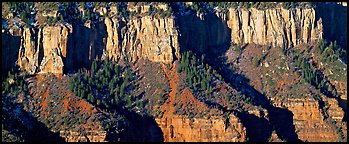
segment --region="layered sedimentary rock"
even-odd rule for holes
[[[302,8],[284,9],[280,7],[278,8],[259,10],[254,8],[248,9],[236,8],[230,8],[227,13],[221,12],[216,12],[215,14],[199,15],[187,15],[181,16],[177,19],[180,32],[180,43],[182,49],[194,49],[202,52],[210,48],[216,49],[221,46],[232,43],[241,44],[253,43],[263,45],[270,45],[276,47],[288,48],[303,43],[307,43],[322,38],[323,33],[322,18],[316,19],[316,14],[314,8],[300,9]]]
[[[88,67],[96,57],[103,58],[109,57],[111,59],[117,61],[121,58],[134,61],[141,57],[145,57],[151,61],[169,63],[179,56],[178,32],[175,26],[175,22],[173,18],[154,18],[147,16],[138,19],[132,19],[126,24],[122,21],[106,18],[104,23],[98,23],[94,24],[88,23],[84,26],[65,24],[60,24],[56,26],[40,28],[41,29],[25,28],[21,35],[20,52],[18,55],[18,66],[31,74],[39,72],[44,73],[50,72],[53,73],[63,73],[63,68],[67,70],[82,67]]]
[[[60,131],[60,136],[64,138],[66,142],[106,142],[106,131],[102,131],[93,130],[84,132],[86,134],[78,133],[80,132],[66,131]]]
[[[229,122],[224,121],[227,120],[221,116],[217,116],[209,118],[210,119],[204,118],[197,118],[189,119],[185,117],[177,115],[169,119],[156,119],[156,120],[163,132],[164,140],[169,142],[174,141],[190,142],[197,141],[210,142],[227,141],[240,142],[245,141],[246,135],[246,129],[237,117],[231,114],[229,117]]]
[[[125,34],[122,44],[122,52],[129,51],[130,56],[132,59],[137,58],[143,56],[147,58],[151,61],[169,63],[173,61],[176,56],[178,57],[179,53],[178,35],[175,26],[175,22],[172,17],[160,19],[153,18],[150,16],[146,16],[139,19],[132,19],[128,25],[128,30]]]
[[[128,20],[112,18],[105,18],[104,22],[98,23],[87,22],[84,26],[77,25],[69,26],[60,24],[53,27],[45,27],[38,30],[31,28],[24,28],[21,37],[22,37],[18,62],[19,66],[32,74],[38,72],[42,72],[63,73],[63,67],[67,70],[75,69],[73,67],[88,67],[95,57],[103,58],[107,57],[116,61],[127,58],[128,60],[135,61],[141,57],[147,58],[151,61],[169,63],[175,59],[180,57],[180,47],[183,49],[194,49],[203,52],[208,48],[218,47],[231,42],[241,44],[248,43],[252,43],[282,47],[290,47],[315,40],[322,37],[322,24],[321,17],[317,22],[315,19],[315,10],[311,8],[307,9],[303,9],[297,8],[288,10],[281,8],[263,10],[259,10],[252,8],[251,10],[230,8],[228,13],[224,13],[210,14],[199,17],[195,15],[186,15],[176,18],[172,17],[158,18],[150,16],[145,16]],[[44,53],[41,61],[40,53]],[[142,9],[147,10],[144,6]]]
[[[24,28],[23,33],[22,35],[24,36],[21,40],[21,42],[19,50],[18,63],[19,67],[23,68],[24,69],[30,74],[34,74],[39,65],[38,61],[39,57],[39,50],[37,47],[36,33],[38,32],[37,30],[30,28]]]
[[[66,57],[67,44],[68,38],[69,29],[66,27],[62,25],[55,27],[43,27],[45,28],[39,30],[39,34],[38,38],[43,40],[39,42],[38,47],[40,48],[42,44],[43,54],[43,58],[40,64],[40,72],[47,73],[47,72],[56,73],[63,73],[63,68],[64,64],[62,59]]]
[[[38,72],[47,73],[45,72],[58,73],[63,73],[63,68],[64,64],[62,59],[66,57],[67,43],[68,39],[68,35],[71,29],[64,25],[61,25],[53,27],[46,27],[38,29],[32,28],[24,28],[21,37],[21,41],[19,49],[18,59],[18,63],[19,67],[25,70],[30,74],[33,74]]]
[[[106,18],[105,23],[107,30],[108,35],[106,45],[106,52],[110,58],[116,60],[126,57],[133,61],[134,61],[141,57],[145,57],[151,61],[156,62],[160,62],[169,63],[173,61],[175,57],[179,57],[179,51],[178,36],[173,17],[165,18],[153,18],[150,16],[146,16],[139,19],[132,19],[123,26],[119,20]]]
[[[279,8],[263,10],[259,10],[254,8],[248,10],[244,9],[239,9],[229,8],[229,16],[227,24],[232,31],[231,34],[231,42],[242,44],[247,43],[252,43],[264,45],[269,45],[281,47],[290,47],[295,46],[301,43],[306,43],[317,39],[322,37],[322,25],[320,20],[318,24],[315,20],[315,10],[311,8],[312,9],[302,9],[298,8],[287,10],[288,9]]]
[[[285,101],[281,102],[274,102],[275,107],[285,107],[293,113],[293,123],[295,127],[295,131],[297,134],[299,139],[303,141],[338,141],[338,135],[335,131],[334,127],[327,121],[326,122],[327,117],[328,117],[326,113],[329,112],[330,114],[330,118],[338,121],[337,118],[341,121],[344,115],[342,109],[338,113],[334,113],[332,109],[334,108],[338,108],[338,105],[334,105],[333,100],[328,98],[323,97],[324,99],[328,99],[332,104],[326,107],[330,107],[330,111],[323,111],[318,101],[310,97],[309,98],[295,99],[289,99]]]
[[[120,58],[119,40],[118,30],[119,24],[118,26],[118,21],[116,21],[116,19],[105,18],[104,22],[106,26],[108,37],[107,36],[106,47],[106,51],[111,60],[116,60]]]

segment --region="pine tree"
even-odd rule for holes
[[[332,86],[330,84],[328,87],[328,92],[332,92],[333,90]]]
[[[199,83],[201,83],[201,88],[204,90],[206,90],[206,85],[205,80],[203,80]]]
[[[125,83],[123,83],[120,88],[120,96],[122,97],[124,94],[125,87]]]
[[[132,105],[131,100],[130,96],[126,96],[126,98],[127,104],[129,108],[132,106],[131,103]]]
[[[91,97],[91,102],[94,103],[96,103],[96,100],[94,96]]]
[[[196,77],[194,75],[193,82],[193,86],[195,89],[197,82]]]
[[[116,91],[114,99],[115,105],[119,105],[119,98],[117,93]]]
[[[81,97],[81,89],[79,88],[77,92],[77,96]]]
[[[97,63],[95,59],[92,63],[91,68],[91,75],[93,76],[95,73],[97,69]]]
[[[89,92],[87,99],[88,101],[92,102],[92,97],[94,96],[90,93]]]

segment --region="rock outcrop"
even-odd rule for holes
[[[328,117],[326,113],[328,112],[330,113],[329,117],[334,120],[338,122],[342,120],[343,116],[343,111],[339,108],[337,103],[335,103],[335,100],[329,98],[323,97],[323,99],[330,101],[331,105],[329,110],[327,112],[323,112],[318,101],[310,97],[309,98],[295,99],[289,99],[285,101],[281,102],[273,102],[276,107],[285,107],[293,113],[293,122],[297,134],[299,139],[303,141],[310,141],[308,142],[315,141],[313,142],[320,141],[337,141],[339,136],[336,134],[335,130],[328,121],[324,120]],[[338,112],[333,111],[334,108],[337,108]]]
[[[38,60],[39,58],[39,50],[36,43],[37,43],[36,36],[38,31],[32,28],[24,28],[22,36],[21,43],[19,50],[18,63],[19,67],[23,68],[25,70],[30,74],[34,74],[39,66]]]
[[[18,57],[18,64],[21,69],[25,70],[31,74],[38,73],[63,73],[63,69],[68,70],[81,67],[89,67],[93,59],[97,57],[102,58],[108,57],[115,61],[126,58],[131,61],[136,61],[139,57],[144,57],[154,62],[161,62],[168,63],[172,62],[175,58],[180,57],[179,51],[178,34],[173,17],[165,18],[154,18],[146,16],[139,19],[133,19],[126,23],[117,19],[112,19],[106,18],[104,22],[95,24],[88,23],[84,26],[65,24],[61,24],[50,27],[44,27],[39,29],[29,28],[25,28],[21,34],[21,40]]]
[[[178,36],[173,17],[158,19],[150,16],[146,16],[139,19],[133,19],[128,23],[128,27],[127,31],[124,36],[122,43],[122,52],[129,51],[130,56],[134,62],[135,57],[136,58],[143,56],[154,62],[160,62],[169,63],[173,61],[175,57],[179,57],[179,51]]]
[[[221,116],[212,117],[208,119],[204,118],[194,118],[191,120],[185,117],[178,115],[169,119],[156,119],[156,120],[163,132],[165,141],[169,142],[173,141],[180,142],[178,141],[185,142],[192,142],[196,141],[209,142],[228,141],[233,142],[240,142],[245,141],[246,135],[246,128],[242,124],[238,118],[232,114],[229,117],[229,122],[224,121],[227,120]]]
[[[95,57],[104,58],[108,57],[116,62],[122,59],[127,59],[131,61],[135,61],[141,57],[145,57],[151,61],[169,63],[180,57],[180,47],[183,49],[195,49],[203,53],[208,48],[215,48],[231,42],[240,44],[251,43],[281,47],[291,47],[303,43],[310,42],[322,37],[322,22],[321,17],[317,22],[315,18],[315,11],[313,8],[303,9],[298,8],[290,9],[277,8],[264,10],[259,10],[252,8],[251,10],[230,8],[228,13],[218,13],[199,16],[195,15],[188,15],[180,16],[176,18],[172,16],[166,17],[143,16],[140,18],[132,18],[129,20],[113,18],[105,18],[104,22],[93,23],[89,21],[83,26],[79,25],[61,24],[51,27],[45,27],[38,30],[34,28],[24,28],[20,36],[22,37],[18,61],[18,66],[32,74],[39,72],[45,73],[49,72],[56,73],[63,73],[63,70],[70,70],[81,67],[89,67],[92,61]],[[146,11],[146,7],[143,6],[142,10]],[[166,5],[163,9],[167,9]]]
[[[100,131],[93,130],[84,132],[86,134],[82,134],[78,132],[68,131],[60,131],[60,136],[64,138],[66,142],[108,142],[104,139],[106,139],[106,131]]]
[[[63,68],[64,64],[62,59],[66,57],[67,44],[68,38],[69,29],[66,27],[62,25],[59,26],[55,27],[45,27],[38,31],[42,31],[38,37],[43,39],[42,40],[38,46],[39,48],[41,44],[43,48],[43,58],[40,65],[40,72],[45,73],[49,72],[54,73],[63,73]]]
[[[231,7],[227,13],[221,12],[217,12],[214,14],[210,13],[206,15],[189,15],[179,16],[177,20],[180,31],[180,43],[182,49],[193,49],[202,52],[210,48],[215,49],[226,44],[234,43],[242,45],[242,44],[253,43],[261,45],[270,45],[276,47],[287,48],[295,46],[303,43],[307,43],[322,38],[323,33],[322,18],[316,19],[315,9],[311,8],[301,9],[302,8],[286,9],[280,7],[278,8],[259,10],[254,8],[248,9],[239,8],[237,9]]]
[[[111,59],[116,60],[127,57],[129,60],[134,61],[141,57],[144,57],[154,62],[160,62],[169,63],[173,61],[175,57],[179,57],[178,33],[175,27],[175,22],[173,17],[165,18],[153,18],[150,16],[146,16],[139,19],[132,19],[126,23],[125,22],[107,18],[105,20],[105,24],[107,28],[108,37],[107,38],[105,53],[107,53]],[[123,26],[122,23],[125,23]]]
[[[309,9],[302,9],[298,8],[292,9],[286,10],[288,9],[279,8],[263,10],[259,10],[254,8],[248,10],[244,9],[238,9],[230,8],[228,17],[228,27],[232,29],[231,36],[231,41],[235,43],[241,44],[248,43],[253,43],[263,45],[271,45],[275,47],[290,47],[295,46],[301,43],[307,43],[317,39],[322,38],[322,24],[315,21],[315,10],[311,8]]]
[[[21,28],[17,31],[10,29],[9,33],[2,33],[3,45],[2,66],[6,71],[10,69],[17,59],[18,66],[30,74],[41,73],[54,73],[61,74],[65,71],[83,67],[89,67],[91,61],[97,57],[102,59],[109,58],[114,61],[127,60],[134,62],[141,58],[145,58],[153,62],[172,63],[175,59],[180,58],[180,50],[193,49],[203,53],[208,49],[216,49],[226,44],[235,43],[240,44],[253,43],[261,45],[270,45],[274,47],[289,48],[303,43],[307,43],[323,38],[324,28],[331,32],[331,35],[335,35],[336,30],[328,24],[331,19],[331,25],[335,23],[334,11],[328,14],[330,18],[324,19],[319,17],[314,8],[303,8],[285,9],[281,8],[259,10],[254,8],[248,9],[240,9],[230,8],[228,13],[220,13],[204,15],[187,15],[176,17],[172,16],[163,18],[146,15],[139,18],[133,18],[129,20],[106,17],[103,22],[93,23],[89,21],[83,25],[60,24],[41,28]],[[278,108],[286,108],[292,112],[292,121],[295,127],[295,132],[301,141],[337,141],[339,135],[327,119],[331,119],[340,125],[345,114],[334,99],[323,97],[321,101],[311,97],[303,99],[290,99],[281,102],[273,101],[274,106]],[[156,120],[163,133],[164,141],[234,141],[238,142],[246,140],[246,129],[235,115],[229,114],[229,121],[222,116],[208,118],[196,118],[190,119],[186,117],[177,115]],[[61,136],[68,141],[105,141],[106,133],[100,127],[99,130],[90,131],[84,130],[89,134],[84,134],[74,131],[60,131]],[[346,31],[338,37],[345,44]],[[150,6],[144,6],[140,8],[142,12],[147,12]],[[102,15],[107,14],[107,9],[102,7]],[[327,109],[319,102],[324,102],[328,104]],[[167,5],[162,5],[163,9],[167,9]],[[272,138],[278,138],[274,132]],[[270,67],[266,61],[265,66]],[[117,11],[115,6],[112,11]],[[323,29],[323,20],[325,25]]]
[[[63,59],[66,58],[67,43],[68,39],[68,35],[71,29],[64,25],[60,25],[53,27],[45,27],[40,29],[30,28],[24,28],[21,37],[21,42],[19,50],[18,63],[19,67],[25,70],[30,74],[34,74],[39,72],[44,73],[50,72],[53,73],[63,73],[63,65],[64,67]]]

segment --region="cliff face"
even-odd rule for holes
[[[44,73],[50,72],[53,73],[63,73],[63,68],[66,70],[71,70],[77,67],[88,67],[95,57],[104,58],[108,57],[116,61],[127,58],[132,61],[136,61],[139,57],[144,57],[154,62],[160,62],[169,63],[179,56],[178,34],[175,28],[175,23],[173,18],[168,18],[158,19],[147,16],[140,19],[134,19],[125,24],[120,20],[106,18],[104,22],[95,24],[88,23],[82,26],[66,24],[66,25],[61,24],[57,26],[40,28],[42,29],[25,28],[20,35],[21,39],[18,57],[18,66],[31,74],[39,72]]]
[[[177,19],[180,32],[180,41],[182,49],[193,49],[202,52],[210,48],[214,49],[223,45],[232,42],[238,44],[242,44],[253,43],[263,45],[270,45],[276,47],[292,47],[302,43],[307,43],[323,37],[322,36],[323,32],[322,19],[316,20],[316,14],[314,8],[302,9],[298,8],[292,9],[274,8],[276,9],[259,10],[254,8],[248,9],[238,9],[230,8],[228,13],[220,13],[195,16],[197,15],[189,15],[181,16]]]
[[[302,9],[298,8],[288,10],[280,8],[263,10],[252,9],[248,10],[230,8],[228,13],[219,13],[203,16],[189,15],[177,17],[157,18],[146,16],[128,21],[111,18],[107,18],[101,23],[87,23],[83,26],[79,25],[61,24],[52,27],[34,28],[23,28],[16,32],[12,30],[11,34],[2,33],[2,39],[7,43],[3,43],[3,67],[8,70],[17,59],[19,67],[32,74],[39,73],[56,73],[61,74],[65,71],[88,66],[95,57],[104,58],[109,58],[115,61],[127,59],[133,62],[142,57],[154,62],[170,63],[180,57],[180,51],[187,49],[193,49],[201,52],[218,47],[231,42],[241,44],[252,43],[277,47],[292,47],[303,43],[307,43],[323,37],[322,17],[317,20],[318,15],[314,9]],[[246,137],[246,129],[237,117],[230,115],[228,123],[224,117],[198,118],[191,120],[185,117],[177,115],[173,117],[156,120],[163,133],[164,141],[244,141]],[[322,107],[316,99],[296,99],[280,102],[274,102],[275,107],[286,107],[294,114],[292,118],[299,140],[316,141],[320,140],[329,141],[336,141],[338,136],[329,123],[325,121],[325,117],[329,117],[339,124],[344,116],[335,100],[323,98],[330,105],[326,115],[321,111]],[[68,141],[104,141],[106,136],[105,131],[88,131],[87,136],[76,132],[66,131],[61,131],[61,135]],[[147,11],[146,8],[142,7],[142,11]],[[331,30],[333,36],[335,30]]]
[[[305,99],[289,99],[285,101],[281,102],[274,102],[274,106],[280,107],[284,106],[288,108],[293,114],[293,122],[297,134],[299,139],[303,141],[337,141],[338,136],[336,133],[334,128],[325,120],[326,115],[322,113],[319,102],[310,97]],[[331,113],[331,117],[338,117],[343,118],[343,111],[338,109],[342,113],[338,115]],[[332,107],[336,105],[331,105]]]
[[[37,40],[35,40],[35,34],[38,32],[33,29],[25,28],[23,31],[22,35],[25,36],[25,37],[21,39],[21,44],[19,50],[18,63],[19,67],[23,68],[24,69],[29,73],[32,74],[34,74],[39,65],[38,63],[39,51],[36,44]]]
[[[44,27],[44,28],[40,30],[42,31],[38,37],[38,38],[43,40],[39,42],[38,48],[39,46],[39,49],[42,44],[43,50],[43,58],[40,64],[40,72],[47,73],[47,72],[58,73],[63,73],[63,68],[64,64],[62,59],[66,57],[67,43],[67,38],[69,31],[67,30],[69,29],[64,26],[59,26],[57,27]]]
[[[208,48],[220,46],[226,43],[230,43],[230,35],[231,31],[226,24],[224,20],[212,14],[207,15],[199,17],[195,15],[190,15],[180,16],[177,20],[178,25],[180,34],[180,39],[181,50],[185,51],[186,50],[196,50],[200,52],[205,52]]]
[[[132,19],[124,26],[120,26],[120,22],[119,24],[117,20],[106,19],[105,22],[107,26],[108,33],[108,37],[106,50],[110,57],[115,59],[127,57],[131,60],[134,61],[141,57],[144,57],[154,62],[160,62],[169,63],[173,61],[175,57],[179,57],[179,53],[178,36],[177,31],[175,28],[175,23],[173,18],[153,18],[149,16],[146,16],[139,19]],[[120,27],[121,31],[118,30],[118,27]]]
[[[229,8],[228,25],[232,30],[231,35],[231,41],[235,43],[253,43],[263,45],[267,45],[269,44],[275,47],[290,47],[295,46],[301,43],[306,43],[317,39],[322,37],[322,26],[321,21],[315,22],[315,9],[302,9],[298,8],[289,10],[281,8],[262,10],[258,10],[254,8],[249,10],[241,9],[237,9]]]
[[[236,142],[240,142],[245,141],[246,135],[246,129],[237,117],[231,114],[229,117],[229,122],[226,122],[222,116],[218,117],[212,117],[207,119],[205,118],[194,118],[191,120],[185,117],[177,115],[171,118],[167,119],[156,119],[156,120],[163,132],[164,140],[168,142],[174,141],[179,142],[197,141],[208,142],[229,141]]]
[[[20,36],[17,35],[12,33],[2,32],[2,65],[1,65],[3,73],[6,74],[7,72],[8,71],[12,69],[10,68],[13,68],[15,63],[18,58],[19,49],[21,40]]]
[[[325,34],[324,37],[325,39],[333,41],[336,40],[338,44],[342,45],[343,47],[347,47],[347,7],[346,3],[342,2],[338,2],[338,4],[329,4],[319,3],[317,6],[316,11],[317,17],[321,17],[323,22],[323,30]]]
[[[62,59],[66,57],[67,42],[68,38],[69,29],[64,25],[60,25],[55,27],[45,27],[40,29],[28,28],[24,28],[21,37],[21,41],[19,51],[18,59],[18,63],[19,67],[27,71],[28,73],[33,74],[38,72],[47,73],[45,72],[58,73],[63,73],[63,68],[64,64]]]
[[[90,63],[95,57],[104,58],[108,57],[116,61],[127,58],[128,60],[135,61],[140,57],[144,57],[154,62],[159,62],[170,63],[175,59],[180,57],[180,47],[183,49],[195,49],[203,53],[208,48],[214,48],[231,42],[240,44],[249,43],[282,47],[290,47],[315,40],[322,37],[322,22],[321,17],[317,22],[315,19],[315,9],[302,9],[298,8],[288,10],[280,8],[263,10],[258,10],[253,8],[249,10],[230,8],[228,13],[209,14],[204,16],[189,15],[185,16],[161,18],[156,18],[149,16],[144,16],[140,18],[127,21],[113,18],[106,18],[102,23],[86,23],[85,26],[64,24],[52,27],[45,27],[38,30],[31,28],[25,28],[20,34],[22,39],[20,45],[20,52],[18,56],[18,66],[32,74],[39,72],[45,73],[49,72],[56,73],[63,73],[63,66],[65,70],[71,70],[78,67],[89,67]]]
[[[60,136],[64,138],[66,142],[108,142],[104,139],[106,139],[106,131],[90,130],[92,131],[87,131],[83,133],[87,133],[84,135],[78,132],[70,131],[60,131]]]

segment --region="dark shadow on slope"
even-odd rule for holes
[[[346,120],[347,116],[347,109],[346,100],[341,99],[338,93],[338,96],[336,96],[332,93],[333,92],[328,90],[329,85],[325,85],[322,87],[317,86],[320,85],[313,81],[311,81],[310,84],[316,88],[319,87],[320,90],[321,93],[325,95],[325,96],[329,98],[333,98],[337,100],[338,102],[338,106],[341,107],[344,113],[344,117],[343,120]],[[322,72],[316,69],[316,76],[320,82],[321,81],[324,79],[327,81],[329,81]],[[336,90],[335,86],[330,83],[329,83],[333,90],[334,91],[338,92],[338,90]]]
[[[147,115],[143,115],[143,116],[134,112],[131,112],[126,110],[122,112],[124,116],[125,116],[129,123],[124,127],[125,129],[126,130],[120,133],[115,132],[115,129],[110,129],[107,133],[107,137],[105,138],[109,141],[134,142],[162,142],[164,141],[163,132],[154,119],[154,118]]]
[[[178,16],[176,19],[176,23],[179,27],[180,36],[179,39],[179,44],[182,52],[190,50],[196,53],[198,56],[205,55],[205,63],[209,64],[223,76],[224,81],[228,83],[230,86],[243,94],[252,98],[254,105],[260,106],[268,110],[270,119],[269,123],[265,119],[261,119],[251,114],[239,112],[236,113],[246,128],[248,133],[249,141],[266,141],[271,135],[270,125],[272,125],[276,131],[279,137],[284,139],[287,141],[300,141],[295,131],[293,123],[293,115],[290,111],[272,106],[266,96],[260,93],[249,84],[249,80],[244,76],[235,72],[226,62],[225,52],[227,51],[230,46],[231,35],[231,31],[226,22],[216,16],[216,15],[209,12],[203,21],[194,14],[192,14],[185,16]],[[176,7],[173,7],[174,11],[176,11]],[[260,131],[256,131],[257,127]]]
[[[272,123],[277,134],[280,139],[283,139],[289,142],[299,142],[298,135],[294,132],[296,131],[294,126],[293,123],[293,113],[287,109],[272,107],[272,108],[268,110],[270,116],[269,117],[271,123]]]
[[[211,107],[213,107],[217,108],[225,113],[232,113],[238,117],[241,121],[243,125],[246,129],[246,133],[249,142],[263,142],[268,141],[272,133],[273,128],[267,119],[266,119],[262,117],[257,117],[256,115],[247,113],[248,112],[243,112],[236,110],[228,110],[221,105],[217,103],[204,100],[204,103]]]
[[[9,99],[5,100],[3,99],[4,105],[3,103],[2,114],[2,124],[4,125],[4,129],[5,129],[11,132],[9,133],[14,133],[19,136],[21,136],[24,141],[27,142],[64,142],[65,140],[61,137],[60,137],[59,133],[54,133],[47,128],[44,124],[40,122],[34,117],[33,117],[31,113],[24,110],[23,109],[22,105],[18,103],[12,103]]]
[[[263,142],[268,141],[268,140],[272,133],[272,128],[268,121],[269,120],[263,119],[265,118],[260,118],[253,114],[250,114],[245,112],[235,111],[236,116],[240,118],[243,124],[246,128],[246,133],[249,138],[249,140],[247,141],[254,142]]]
[[[14,36],[7,32],[3,32],[2,35],[2,56],[1,61],[2,59],[1,72],[2,78],[5,78],[8,72],[9,71],[13,68],[15,68],[16,62],[18,58],[18,56],[21,40],[20,36]]]
[[[338,100],[339,104],[339,106],[343,109],[344,113],[344,116],[342,121],[345,122],[343,121],[348,121],[348,116],[346,115],[348,115],[347,111],[348,105],[347,104],[347,100],[344,100],[339,98]]]
[[[295,128],[293,124],[293,116],[292,112],[286,109],[278,108],[273,106],[266,96],[262,94],[254,88],[249,84],[249,79],[242,75],[237,73],[233,70],[231,68],[226,62],[226,57],[217,58],[217,56],[223,56],[228,47],[213,47],[208,50],[209,54],[206,61],[223,76],[224,81],[228,83],[230,86],[243,94],[252,98],[252,104],[259,106],[268,110],[269,115],[268,115],[270,123],[276,131],[277,134],[280,138],[290,142],[299,142],[298,136],[295,132]],[[247,125],[254,123],[245,119],[245,122],[242,120],[245,118],[239,118]],[[258,139],[250,137],[251,141]],[[262,140],[259,137],[258,140]],[[251,136],[256,136],[255,134]],[[246,127],[248,130],[248,126]],[[256,135],[259,136],[261,135]]]

